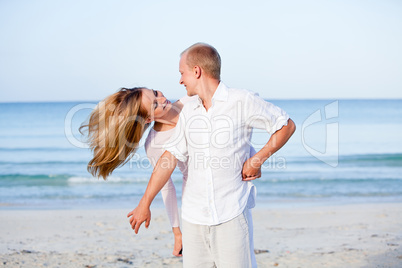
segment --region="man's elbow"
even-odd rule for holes
[[[287,127],[288,129],[289,136],[292,136],[296,129],[296,126],[293,120],[289,118],[288,121]]]
[[[296,126],[293,120],[289,118],[286,126],[285,126],[280,130],[281,135],[286,141],[290,139],[290,138],[294,133],[296,129]]]

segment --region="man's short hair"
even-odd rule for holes
[[[181,54],[182,57],[186,53],[186,62],[189,67],[192,68],[197,65],[201,67],[205,72],[208,75],[213,78],[220,80],[221,60],[220,56],[218,52],[215,48],[208,44],[204,43],[197,43],[184,50]]]

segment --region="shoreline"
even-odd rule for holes
[[[314,198],[284,199],[270,198],[258,196],[255,209],[261,208],[262,209],[290,209],[339,206],[356,205],[381,204],[402,204],[402,198],[398,197],[390,197],[350,198]],[[70,210],[132,210],[139,202],[141,197],[139,196],[130,200],[122,201],[111,201],[101,200],[84,203],[80,203],[80,200],[64,203],[59,200],[55,201],[58,203],[49,204],[49,201],[35,204],[26,204],[10,203],[6,202],[0,203],[0,211],[11,211],[15,210],[20,211],[29,211]],[[151,209],[165,209],[161,196],[158,194],[151,205]],[[181,201],[178,197],[178,206],[181,207]]]
[[[164,208],[151,207],[152,217],[150,228],[146,229],[142,226],[138,235],[133,232],[125,215],[132,209],[94,209],[0,210],[0,257],[1,263],[7,267],[40,267],[44,266],[103,267],[182,267],[182,259],[171,255],[173,247],[173,236]],[[259,267],[402,267],[402,202],[391,203],[348,204],[293,207],[257,207],[253,209],[254,233],[255,249],[259,252],[256,256]]]

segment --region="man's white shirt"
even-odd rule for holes
[[[246,90],[229,88],[221,82],[218,87],[212,99],[212,105],[207,111],[199,98],[184,105],[173,135],[164,148],[171,153],[179,160],[183,162],[188,161],[188,177],[182,200],[182,219],[194,224],[211,225],[216,225],[230,220],[241,214],[248,205],[249,209],[254,206],[255,191],[253,183],[242,181],[242,168],[244,163],[250,156],[251,135],[253,128],[264,129],[271,135],[286,125],[289,118],[286,112],[271,103],[265,101],[255,93]]]

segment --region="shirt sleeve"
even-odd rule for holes
[[[250,146],[250,157],[254,156],[257,152],[256,151],[254,147],[252,146]]]
[[[188,158],[188,147],[186,138],[185,133],[185,126],[186,122],[185,117],[183,111],[180,114],[179,119],[176,125],[175,130],[171,138],[170,139],[163,147],[164,150],[168,151],[180,161],[182,162],[186,162]]]
[[[285,111],[271,103],[264,100],[258,94],[253,92],[249,92],[246,98],[245,105],[245,109],[247,113],[246,124],[248,127],[253,128],[263,129],[267,131],[271,135],[284,126],[286,126],[289,118],[288,114]]]

